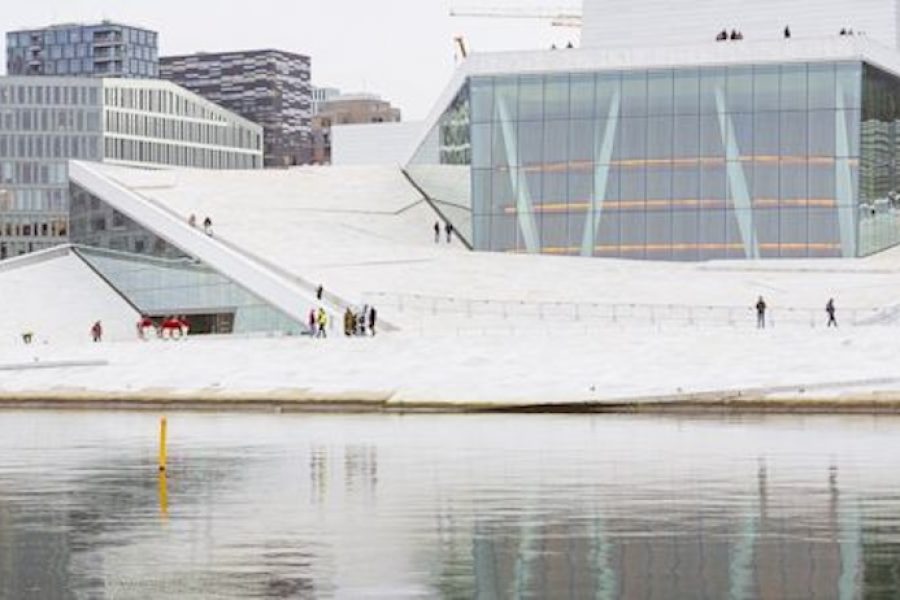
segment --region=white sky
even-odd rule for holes
[[[577,29],[553,28],[545,21],[494,19],[450,18],[449,7],[539,7],[580,6],[579,1],[495,0],[456,2],[452,0],[147,0],[32,0],[15,3],[15,11],[7,11],[1,27],[5,31],[64,22],[95,22],[105,18],[154,29],[160,33],[160,55],[245,49],[276,48],[312,56],[312,78],[315,85],[340,87],[344,92],[367,91],[380,94],[402,109],[405,120],[424,118],[454,72],[454,35],[463,34],[472,50],[480,51],[542,48],[577,40]],[[0,54],[5,67],[5,39]]]

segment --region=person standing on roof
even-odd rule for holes
[[[311,337],[312,336],[316,336],[317,332],[317,325],[316,327],[317,320],[317,316],[316,311],[313,307],[309,313],[308,324]]]
[[[757,314],[757,329],[765,329],[766,326],[765,321],[765,314],[767,306],[762,296],[760,296],[755,306]]]
[[[197,219],[195,214],[191,213],[188,219],[188,225],[192,227],[196,227]]]
[[[453,228],[452,224],[448,221],[445,226],[446,238],[446,242],[449,243],[451,242],[451,237],[453,233]]]
[[[316,292],[317,301],[318,300],[322,300],[323,292],[324,294],[324,289],[322,285],[321,284],[317,287]]]
[[[318,311],[318,315],[317,320],[318,329],[316,335],[318,337],[327,338],[327,334],[326,330],[328,323],[328,316],[324,308],[319,307]]]
[[[203,227],[204,231],[207,235],[212,236],[212,223],[211,219],[208,215],[204,220],[203,223]]]
[[[784,30],[784,38],[786,39],[790,39],[791,37],[791,31],[789,27],[790,26],[786,26]]]
[[[374,337],[376,333],[376,322],[377,314],[376,310],[374,306],[369,308],[368,320],[369,328],[370,332],[371,330],[371,335]]]
[[[434,241],[436,244],[439,243],[440,239],[440,233],[441,231],[440,224],[437,220],[434,224]]]
[[[836,311],[833,298],[830,298],[826,304],[826,312],[828,316],[827,327],[838,326],[835,316]]]
[[[91,328],[91,334],[93,342],[97,343],[102,341],[102,325],[100,319],[93,324]]]

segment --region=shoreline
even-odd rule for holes
[[[216,412],[228,413],[255,412],[339,414],[655,414],[713,415],[746,414],[867,415],[900,415],[900,391],[821,397],[783,397],[727,392],[696,393],[673,396],[602,400],[547,402],[510,401],[488,402],[456,402],[417,400],[394,400],[391,394],[316,395],[277,393],[189,393],[129,392],[47,391],[33,392],[0,393],[0,411],[35,410]]]

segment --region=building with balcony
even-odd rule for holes
[[[7,33],[7,74],[12,75],[88,76],[134,78],[155,78],[159,75],[158,34],[154,31],[106,21],[99,24],[86,25],[78,24],[61,24],[42,28],[20,30]]]
[[[0,77],[0,259],[22,254],[68,241],[68,216],[69,206],[68,160],[75,159],[144,167],[189,166],[211,169],[252,169],[262,167],[262,128],[172,83],[155,80],[106,79],[77,77]]]
[[[257,50],[236,52],[210,53],[163,57],[160,62],[160,76],[200,95],[262,126],[265,132],[265,166],[270,167],[282,167],[308,163],[310,153],[310,129],[312,114],[312,87],[310,81],[310,57],[277,50]]]

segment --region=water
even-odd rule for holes
[[[469,598],[814,598],[897,597],[900,583],[900,417],[804,417],[728,418],[601,416],[366,416],[169,414],[170,464],[167,477],[156,471],[157,415],[134,413],[0,412],[0,595],[4,598],[214,598],[218,597]]]

